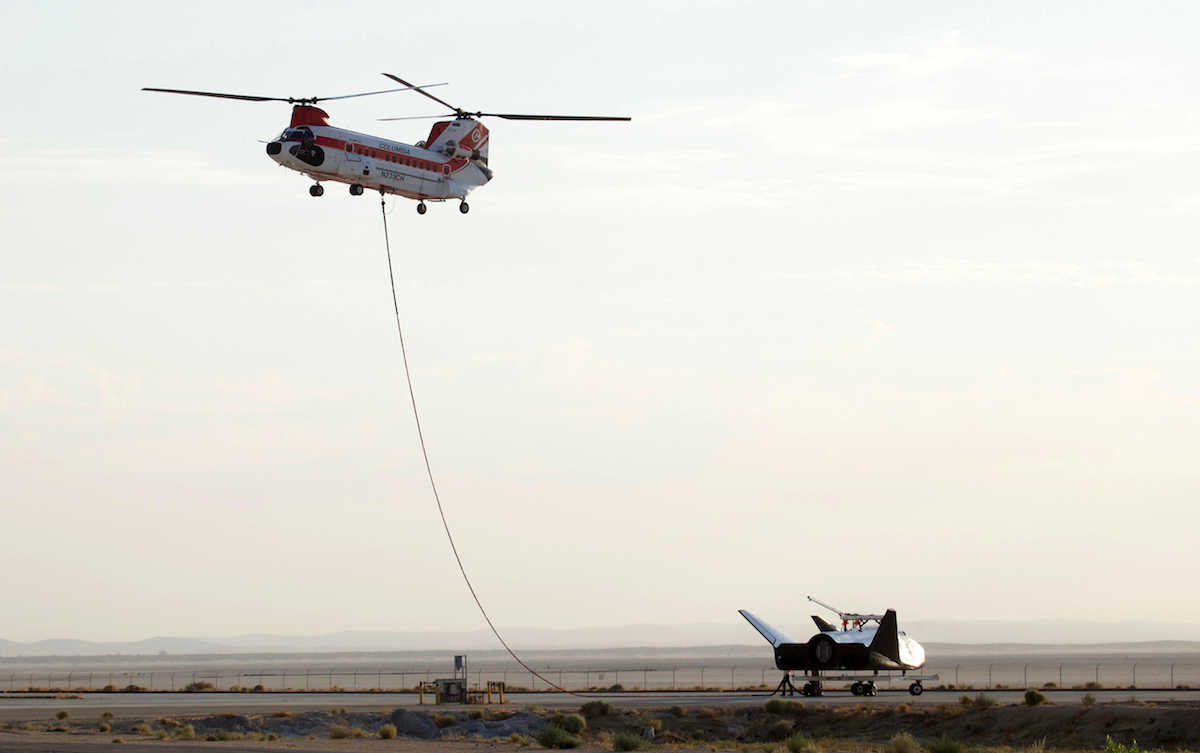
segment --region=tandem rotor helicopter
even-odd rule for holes
[[[426,201],[459,200],[459,211],[465,215],[470,209],[465,199],[469,192],[489,182],[494,174],[488,166],[489,130],[477,119],[485,117],[530,121],[630,121],[631,117],[609,116],[575,116],[469,112],[430,94],[426,89],[445,84],[414,85],[390,73],[381,74],[403,85],[399,88],[330,97],[287,98],[147,87],[142,90],[258,102],[277,101],[293,104],[291,121],[278,137],[266,144],[266,153],[278,164],[314,179],[308,193],[315,198],[324,194],[323,180],[349,184],[349,194],[358,196],[368,189],[416,200],[418,214],[426,214]],[[435,122],[426,138],[412,145],[328,125],[329,114],[315,104],[321,102],[402,91],[415,91],[453,111],[445,115],[387,118],[379,120],[388,121],[430,118],[452,118]]]

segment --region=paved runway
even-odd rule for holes
[[[259,714],[280,711],[330,710],[344,708],[355,711],[389,711],[398,707],[418,707],[418,696],[408,693],[90,693],[78,699],[61,700],[47,695],[14,694],[0,693],[0,721],[24,721],[51,720],[59,710],[69,711],[73,721],[97,720],[105,710],[125,719],[161,716],[192,716],[225,713]],[[557,693],[511,693],[506,696],[508,706],[575,707],[589,699],[600,698],[618,706],[648,707],[674,706],[758,705],[769,699],[764,692],[684,692],[630,693],[576,695]],[[793,697],[807,704],[919,705],[956,703],[962,694],[974,696],[978,691],[926,691],[922,696],[912,696],[906,690],[881,691],[877,697],[858,697],[844,691],[835,691],[818,698]],[[1155,702],[1178,701],[1200,702],[1200,690],[1043,690],[1051,703],[1078,703],[1085,694],[1091,693],[1099,703],[1116,703],[1134,700]],[[983,693],[1001,704],[1022,703],[1023,690],[994,690]],[[441,706],[445,710],[457,707]]]

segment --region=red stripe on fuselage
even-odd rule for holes
[[[346,151],[349,143],[360,155],[379,161],[411,167],[443,175],[442,167],[451,163],[433,161],[381,148],[368,146],[360,142],[349,142],[345,140],[326,136],[317,135],[314,140],[316,145],[338,151]],[[284,140],[284,144],[293,142],[298,143],[302,140],[296,136]],[[408,164],[404,164],[403,160],[408,160]],[[388,155],[395,159],[387,159]]]

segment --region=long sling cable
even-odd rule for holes
[[[461,574],[479,610],[493,634],[510,656],[523,668],[531,674],[562,693],[583,697],[584,695],[566,689],[544,677],[523,661],[504,639],[492,621],[475,590],[467,573],[448,524],[432,469],[423,433],[408,361],[402,325],[398,309],[398,304],[390,246],[385,198],[381,192],[381,210],[387,255],[388,270],[396,324],[400,343],[402,359],[411,406],[425,467],[432,491],[444,529]]]

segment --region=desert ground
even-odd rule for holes
[[[415,708],[369,711],[341,707],[303,711],[257,709],[244,713],[155,715],[117,713],[86,718],[69,713],[8,720],[0,727],[0,751],[88,753],[118,744],[121,750],[228,751],[290,750],[301,751],[437,751],[445,753],[492,750],[505,751],[576,746],[583,750],[748,751],[767,753],[832,753],[836,751],[889,751],[893,753],[967,753],[971,751],[1104,750],[1106,745],[1188,751],[1200,750],[1200,701],[1144,701],[1000,703],[989,695],[941,695],[941,703],[909,704],[894,696],[886,704],[855,703],[835,704],[754,697],[716,706],[699,697],[693,703],[616,705],[597,699],[558,709],[511,703],[501,706]],[[561,728],[571,728],[571,733],[556,737]]]

